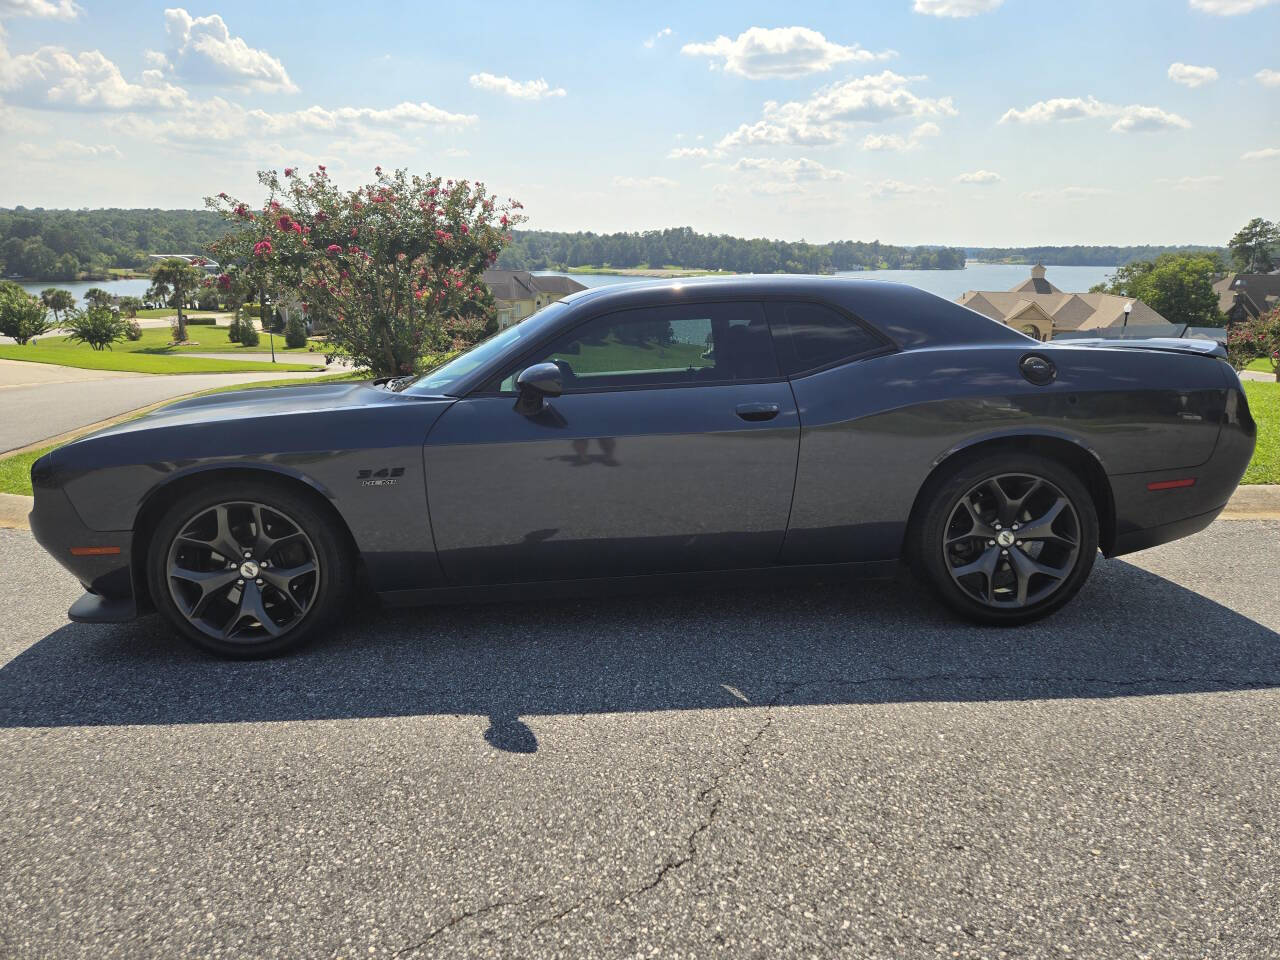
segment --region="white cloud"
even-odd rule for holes
[[[561,87],[553,88],[542,78],[523,82],[514,80],[507,76],[498,76],[486,72],[470,75],[469,82],[475,88],[498,93],[518,99],[527,100],[539,100],[551,97],[564,97],[567,91]]]
[[[659,176],[639,177],[617,176],[613,178],[613,186],[626,189],[669,188],[677,186],[677,182],[668,178]]]
[[[1241,155],[1241,159],[1246,161],[1265,160],[1280,158],[1280,148],[1272,147],[1248,151]]]
[[[950,98],[933,99],[920,97],[908,89],[908,85],[925,77],[905,77],[887,70],[879,74],[849,79],[820,89],[807,100],[783,103],[765,102],[762,119],[752,124],[744,124],[722,138],[718,145],[722,148],[764,144],[783,145],[827,145],[845,140],[848,125],[861,122],[875,123],[903,116],[915,117],[953,115],[957,112]]]
[[[68,20],[76,18],[82,9],[71,0],[0,0],[0,19],[14,17],[52,18]]]
[[[667,155],[667,159],[696,158],[707,158],[710,154],[710,149],[703,147],[681,147],[673,148]]]
[[[1280,86],[1280,71],[1271,69],[1263,69],[1254,74],[1255,79],[1264,86],[1271,87]]]
[[[1190,0],[1190,5],[1193,9],[1203,12],[1221,16],[1231,16],[1248,13],[1276,3],[1280,0]]]
[[[470,151],[464,148],[451,147],[444,150],[443,155],[450,158],[464,158],[470,156]]]
[[[1154,106],[1136,105],[1121,106],[1100,101],[1091,96],[1086,98],[1056,98],[1035,103],[1023,110],[1009,109],[1000,119],[999,123],[1036,124],[1092,118],[1115,118],[1110,129],[1115,132],[1148,132],[1178,128],[1188,128],[1192,125],[1183,117]]]
[[[915,0],[913,8],[914,12],[940,17],[960,18],[969,17],[984,13],[992,12],[1002,5],[1003,0]]]
[[[938,195],[942,192],[939,187],[929,184],[914,184],[891,178],[887,178],[876,182],[870,182],[866,184],[868,191],[867,196],[876,198],[895,197],[906,197],[925,198]]]
[[[847,179],[847,173],[806,158],[742,158],[732,165],[731,169],[739,172],[760,173],[779,178],[788,182],[814,181],[825,180],[830,181]]]
[[[980,169],[975,171],[963,173],[955,177],[955,182],[962,184],[975,185],[983,185],[1001,182],[1004,179],[998,173],[984,169]]]
[[[362,153],[374,148],[392,151],[404,146],[399,134],[404,129],[420,127],[458,128],[475,123],[476,116],[448,112],[425,102],[404,102],[388,108],[352,107],[329,108],[314,106],[300,110],[275,113],[260,109],[248,110],[219,96],[193,104],[173,118],[158,119],[129,113],[113,121],[112,128],[124,135],[175,146],[205,148],[212,144],[236,141],[248,137],[273,137],[311,135],[340,138],[328,145],[335,151],[358,146]]]
[[[645,47],[651,49],[663,38],[671,36],[673,32],[671,27],[664,27],[648,38],[644,42]]]
[[[1156,132],[1172,129],[1187,129],[1191,127],[1191,123],[1180,115],[1152,106],[1131,105],[1123,109],[1119,117],[1112,125],[1110,129],[1114,132],[1128,133],[1133,132]]]
[[[108,157],[123,159],[123,154],[116,146],[108,144],[86,144],[70,140],[60,140],[52,144],[19,143],[15,151],[18,156],[35,162],[46,162],[63,159],[84,158],[90,159]]]
[[[726,72],[756,79],[770,77],[792,77],[831,70],[836,64],[847,62],[863,62],[887,59],[896,55],[895,51],[872,52],[856,44],[845,46],[827,40],[822,33],[805,27],[794,26],[775,28],[750,27],[735,39],[722,35],[710,42],[685,44],[682,48],[683,55],[710,57],[713,68],[721,65]]]
[[[925,138],[941,135],[941,128],[934,122],[925,122],[915,127],[907,137],[896,134],[869,134],[861,141],[861,149],[869,151],[881,151],[902,152],[917,149]]]
[[[3,29],[0,27],[0,89],[11,102],[22,106],[74,110],[130,110],[173,109],[190,103],[186,91],[165,81],[158,70],[143,70],[140,84],[127,81],[114,63],[97,50],[73,53],[63,47],[48,45],[26,54],[11,55],[7,49]]]
[[[222,84],[293,93],[298,89],[279,60],[263,50],[250,47],[243,38],[231,34],[225,22],[216,14],[194,18],[183,8],[165,9],[164,16],[168,47],[168,61],[175,76],[192,83]]]
[[[1215,185],[1224,182],[1224,177],[1216,175],[1192,176],[1188,175],[1178,178],[1156,178],[1155,183],[1163,185],[1168,185],[1180,190],[1191,190],[1201,187]]]
[[[1219,75],[1216,69],[1212,67],[1191,65],[1180,62],[1174,62],[1168,69],[1168,76],[1170,80],[1188,87],[1195,88],[1217,80]]]
[[[1071,201],[1114,194],[1114,191],[1107,188],[1088,186],[1068,186],[1060,188],[1029,191],[1020,195],[1023,200],[1039,202],[1050,200],[1066,200]]]

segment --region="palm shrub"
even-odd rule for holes
[[[72,314],[64,324],[69,333],[69,340],[88,344],[95,351],[110,349],[112,344],[128,336],[127,322],[114,310],[100,303],[91,303],[86,309]]]
[[[50,320],[46,306],[39,298],[29,295],[19,287],[15,285],[0,290],[0,335],[11,337],[20,345],[24,345],[34,338],[42,335],[55,328],[55,322]]]
[[[60,315],[64,312],[74,309],[76,300],[73,294],[68,290],[50,287],[42,291],[40,298],[45,307],[53,313],[55,321],[60,321]]]

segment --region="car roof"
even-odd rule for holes
[[[581,316],[577,308],[585,308],[594,313],[606,310],[700,301],[718,298],[791,298],[825,301],[846,310],[881,330],[903,349],[950,345],[1026,342],[1025,335],[961,305],[908,284],[892,281],[845,277],[784,274],[747,274],[739,275],[643,280],[598,286],[566,296],[561,302],[575,307],[574,315]]]

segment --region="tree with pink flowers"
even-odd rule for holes
[[[309,311],[325,317],[332,352],[382,377],[415,373],[424,355],[469,346],[478,340],[492,321],[492,304],[481,277],[510,239],[510,227],[524,219],[515,201],[501,203],[480,184],[376,169],[373,182],[353,190],[340,190],[322,166],[305,176],[294,169],[259,172],[258,179],[267,192],[263,204],[254,207],[223,192],[205,202],[234,224],[232,232],[211,246],[215,258],[252,280],[264,298],[296,290]]]

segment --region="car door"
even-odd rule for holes
[[[790,510],[799,442],[799,422],[792,390],[780,373],[763,307],[754,301],[670,305],[617,311],[587,320],[496,378],[487,389],[457,401],[430,432],[424,452],[432,528],[446,580],[456,585],[602,577],[763,566],[777,562]],[[563,374],[563,393],[532,416],[515,409],[514,378],[524,366],[555,361]]]

